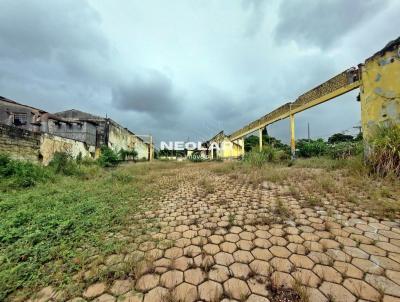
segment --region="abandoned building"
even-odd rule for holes
[[[101,146],[106,145],[116,151],[136,149],[139,159],[148,160],[152,158],[153,146],[137,136],[111,119],[96,116],[76,110],[70,110],[53,114],[0,96],[0,152],[10,153],[14,158],[32,160],[48,164],[55,152],[65,151],[74,156],[80,155],[95,158],[99,155]]]
[[[138,153],[138,158],[145,160],[151,159],[152,146],[150,142],[146,142],[140,137],[135,134],[128,129],[122,126],[110,118],[97,116],[88,113],[73,109],[56,113],[55,115],[65,120],[73,122],[94,123],[97,125],[97,134],[96,139],[98,147],[105,145],[115,150],[125,149],[126,150],[135,149]]]

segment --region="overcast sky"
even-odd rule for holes
[[[138,134],[153,134],[157,140],[205,140],[223,129],[228,134],[310,89],[340,72],[361,62],[400,34],[400,1],[370,0],[287,0],[283,1],[241,0],[43,0],[0,0],[0,95],[52,112],[74,108],[103,116],[107,115]],[[360,122],[360,110],[356,98],[356,91],[297,115],[297,137],[306,137],[309,122],[312,137],[326,137],[333,133],[351,129]],[[285,141],[289,135],[289,122],[285,120],[270,126],[270,133]]]

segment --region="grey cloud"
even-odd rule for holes
[[[71,78],[83,78],[90,79],[100,73],[107,74],[103,69],[107,62],[111,52],[109,44],[102,31],[100,17],[87,1],[71,0],[50,1],[34,0],[23,0],[19,1],[5,1],[1,2],[0,17],[0,64],[14,63],[12,70],[16,71],[21,68],[28,70],[33,69],[36,77],[48,78],[52,80],[56,73],[58,80],[61,76]]]
[[[149,70],[135,76],[132,80],[119,84],[112,89],[112,102],[118,109],[125,110],[148,113],[156,118],[162,118],[169,114],[175,113],[179,111],[179,100],[175,94],[173,85],[171,79],[159,72],[154,70]]]
[[[327,0],[323,1],[315,0],[306,1],[298,0],[282,1],[279,10],[279,20],[275,32],[275,39],[281,43],[289,41],[294,41],[299,45],[305,47],[316,46],[325,49],[335,44],[341,37],[357,27],[367,20],[373,17],[386,6],[387,1],[381,0],[356,0],[352,1],[342,0]]]
[[[2,46],[0,50],[1,57],[24,59],[35,59],[52,60],[63,54],[74,54],[77,52],[91,52],[95,50],[98,55],[106,56],[108,47],[107,42],[103,37],[99,29],[100,20],[99,17],[86,1],[70,0],[47,1],[37,0],[23,0],[19,1],[3,1],[1,5],[0,16],[0,39]]]
[[[262,0],[243,0],[242,5],[245,10],[250,11],[250,17],[249,17],[247,26],[245,32],[245,36],[249,37],[253,36],[259,32],[264,20],[264,9],[263,5],[266,3]]]

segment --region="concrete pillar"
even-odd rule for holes
[[[259,149],[261,153],[262,150],[262,146],[263,148],[262,143],[262,138],[263,130],[261,129],[259,129]]]
[[[361,68],[361,83],[360,90],[361,112],[361,119],[363,135],[366,146],[366,155],[368,156],[369,149],[368,145],[368,141],[373,135],[375,128],[380,124],[400,124],[400,38],[388,44],[384,49],[365,61]]]
[[[294,114],[290,114],[290,134],[291,138],[290,140],[291,150],[291,154],[293,160],[295,157],[295,123]]]

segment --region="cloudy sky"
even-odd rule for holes
[[[103,116],[107,115],[138,134],[153,134],[157,140],[201,140],[209,138],[222,129],[228,134],[301,94],[347,68],[357,65],[400,34],[400,1],[370,0],[275,0],[88,0],[0,0],[0,95],[52,112],[74,108]],[[326,137],[333,133],[351,129],[360,122],[360,110],[356,98],[356,91],[297,115],[297,137],[306,137],[309,122],[312,137]],[[288,121],[281,121],[269,127],[270,133],[287,142],[289,134]]]

